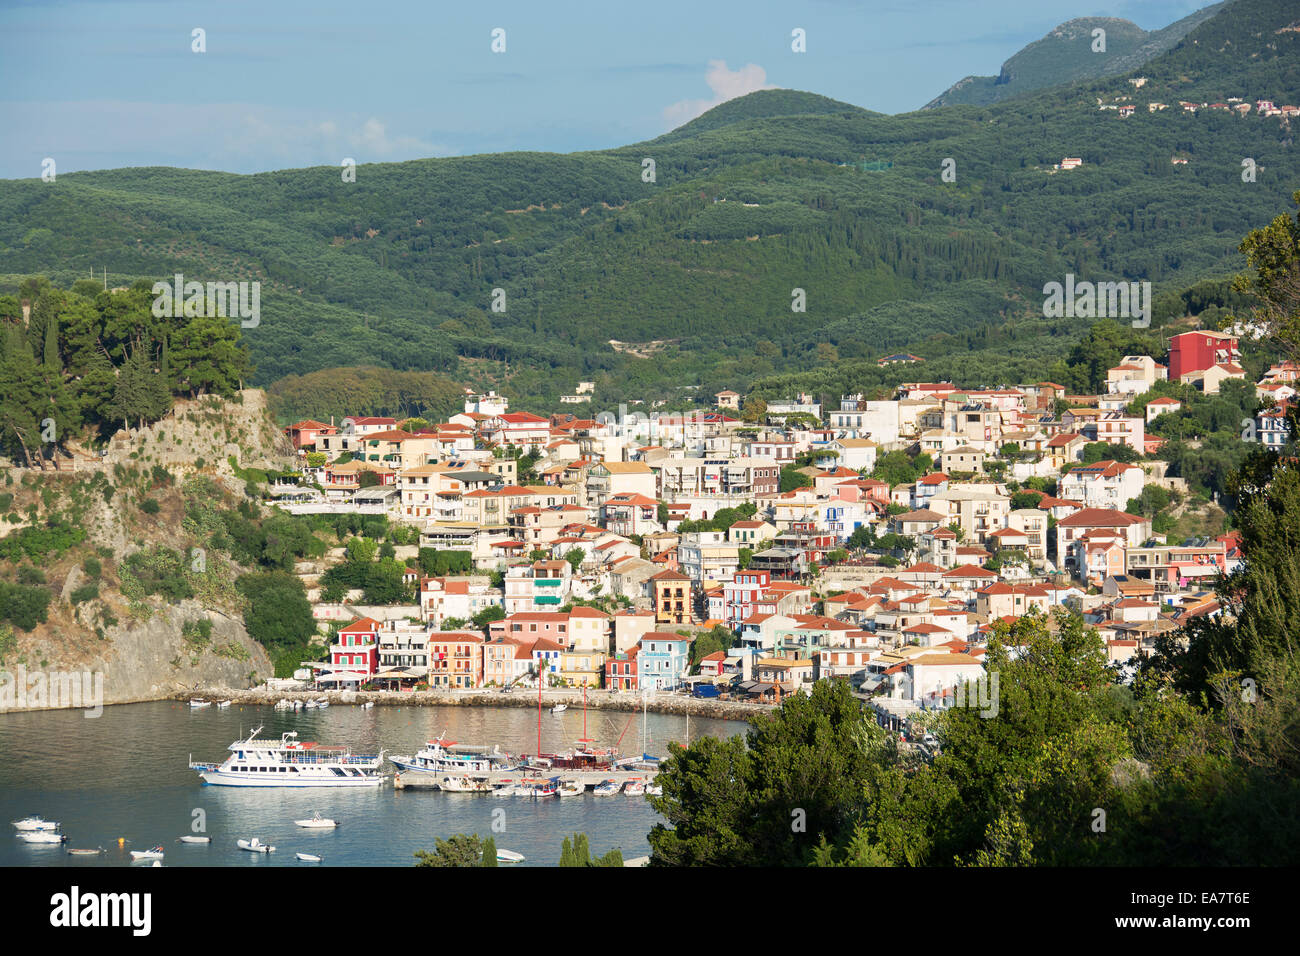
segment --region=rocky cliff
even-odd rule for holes
[[[193,518],[187,519],[196,475],[232,503],[243,499],[244,483],[229,462],[233,458],[240,468],[285,468],[293,451],[273,423],[261,390],[244,390],[233,401],[212,397],[179,402],[164,419],[144,429],[119,431],[105,453],[73,473],[16,469],[1,477],[8,513],[0,515],[0,545],[9,537],[52,529],[38,547],[19,549],[13,540],[8,559],[0,556],[0,580],[50,591],[46,620],[28,630],[0,618],[0,684],[21,664],[28,672],[86,672],[103,675],[104,704],[165,698],[200,685],[247,687],[274,673],[265,649],[250,637],[243,624],[243,600],[232,584],[242,570],[220,555],[196,557]],[[125,564],[132,555],[164,552],[212,563],[194,596],[172,601],[156,592],[144,593]]]

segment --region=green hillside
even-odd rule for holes
[[[1292,120],[1178,110],[1179,98],[1231,97],[1300,103],[1300,33],[1284,29],[1296,16],[1285,0],[1239,0],[1141,69],[1151,82],[1136,92],[1121,76],[1035,93],[988,107],[961,106],[887,117],[808,93],[769,90],[731,101],[664,137],[619,149],[567,155],[515,153],[361,166],[352,184],[330,166],[245,176],[164,168],[115,170],[0,183],[0,292],[15,292],[19,276],[42,272],[63,285],[107,269],[109,286],[181,273],[198,280],[260,279],[263,284],[261,325],[243,330],[260,384],[340,367],[371,366],[443,373],[459,384],[499,388],[516,400],[552,402],[582,378],[597,382],[596,408],[644,396],[685,404],[695,395],[814,370],[833,360],[870,362],[887,351],[941,349],[1031,362],[1060,355],[1088,329],[1086,320],[1048,323],[1041,318],[1042,285],[1064,278],[1151,280],[1160,293],[1240,270],[1240,237],[1284,209],[1300,181]],[[1138,115],[1123,120],[1098,102],[1135,102]],[[1258,182],[1241,183],[1241,157],[1258,161]],[[1065,156],[1082,157],[1085,166],[1067,173],[1051,170]],[[791,312],[793,289],[804,289],[807,312]],[[945,158],[955,160],[956,182],[940,178]],[[655,159],[655,182],[642,181],[644,158]],[[492,311],[493,289],[504,290],[505,312]],[[1150,114],[1144,104],[1157,99],[1175,107]]]
[[[967,76],[925,106],[987,105],[1032,91],[1083,80],[1128,74],[1178,44],[1188,33],[1218,13],[1226,4],[1216,2],[1160,30],[1145,31],[1129,20],[1099,17],[1073,19],[1060,25],[1007,60],[997,76]],[[1105,30],[1105,50],[1093,50],[1095,29]]]

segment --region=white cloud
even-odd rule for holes
[[[752,63],[736,70],[728,70],[725,60],[711,60],[705,75],[706,82],[714,94],[713,99],[694,99],[682,100],[663,109],[663,117],[668,129],[675,128],[699,116],[725,101],[760,90],[776,88],[767,82],[766,73],[762,67]]]
[[[43,103],[0,103],[0,127],[26,130],[20,141],[0,143],[0,176],[29,177],[40,175],[40,166],[31,156],[56,158],[59,172],[141,165],[173,165],[241,172],[337,164],[347,155],[359,163],[386,162],[458,154],[458,149],[420,137],[391,132],[394,128],[411,127],[422,121],[417,116],[377,117],[360,114],[334,116],[298,112],[245,103],[215,103],[181,107],[168,103],[102,100]],[[178,136],[186,142],[178,149]]]

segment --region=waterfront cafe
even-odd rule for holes
[[[375,683],[382,682],[382,686],[387,690],[412,690],[417,684],[427,681],[428,668],[419,666],[393,667],[382,668],[371,678]]]
[[[372,677],[368,673],[359,671],[335,671],[316,675],[314,681],[318,688],[325,689],[340,689],[355,690]]]

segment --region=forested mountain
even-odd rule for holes
[[[926,109],[955,105],[986,105],[1036,90],[1082,80],[1122,75],[1137,70],[1154,57],[1172,48],[1196,27],[1219,12],[1226,4],[1216,2],[1160,30],[1145,31],[1129,20],[1098,17],[1074,19],[1060,25],[1007,60],[997,76],[967,76],[926,105]],[[1094,43],[1096,29],[1104,30],[1105,49]]]
[[[21,276],[43,272],[61,286],[107,268],[109,286],[183,275],[201,281],[262,280],[262,322],[243,331],[259,384],[338,367],[372,366],[441,373],[458,383],[502,389],[514,399],[549,402],[583,378],[597,382],[597,408],[631,397],[690,398],[759,381],[770,389],[807,370],[873,366],[876,356],[903,349],[946,360],[945,370],[984,381],[1034,368],[1063,355],[1088,330],[1088,320],[1043,320],[1041,287],[1070,273],[1089,280],[1152,280],[1157,293],[1179,293],[1198,281],[1240,270],[1239,237],[1283,210],[1300,181],[1292,119],[1178,108],[1179,99],[1300,102],[1300,38],[1293,4],[1280,0],[1237,0],[1140,70],[1151,81],[1137,91],[1120,76],[1041,91],[987,107],[960,106],[887,117],[808,93],[766,91],[729,102],[659,139],[617,149],[568,155],[517,153],[360,166],[352,183],[330,166],[245,176],[165,168],[111,170],[0,184],[0,292],[16,293]],[[1257,162],[1256,182],[1242,182],[1242,159]],[[1079,170],[1053,170],[1066,155],[1084,159]],[[806,312],[791,312],[794,289],[805,290]],[[1135,104],[1129,119],[1098,105]]]

